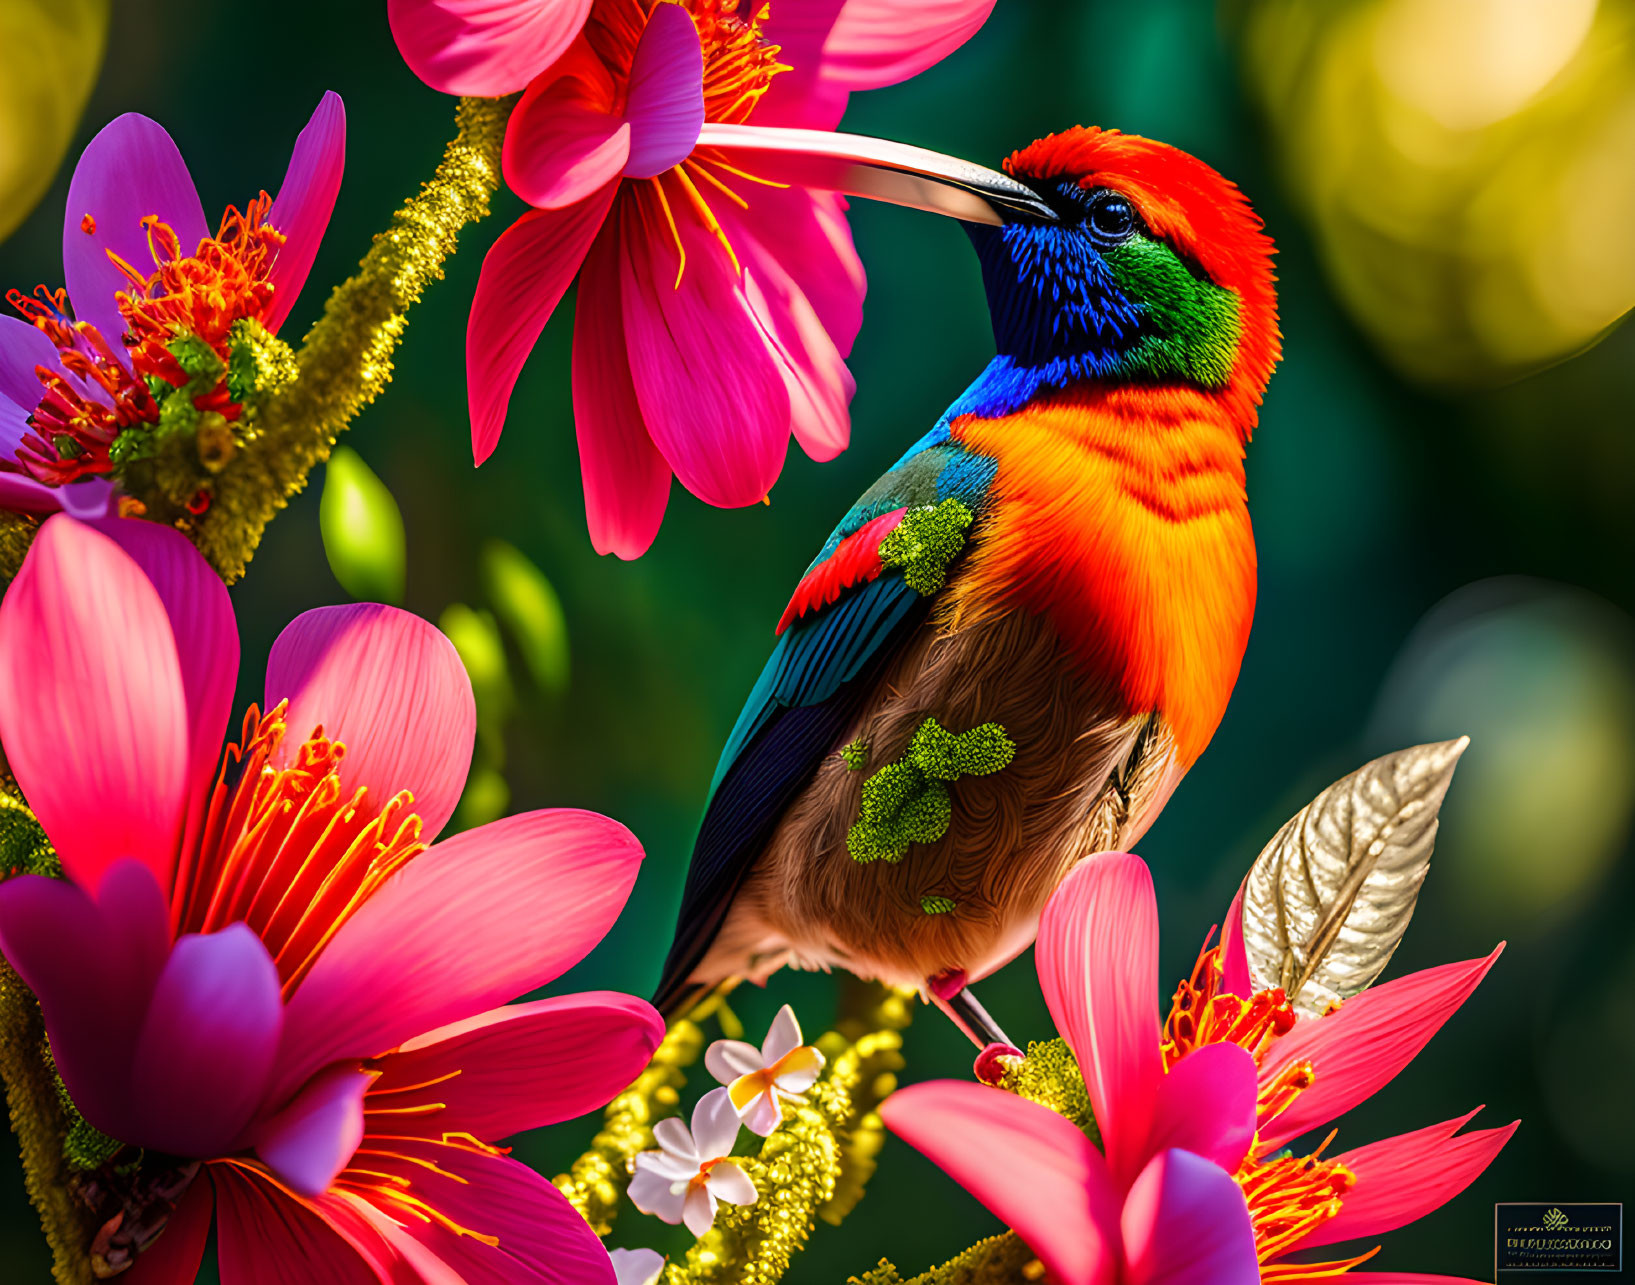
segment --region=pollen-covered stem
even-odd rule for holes
[[[895,1085],[895,1071],[902,1067],[900,1030],[912,1019],[910,997],[872,984],[847,991],[842,1003],[852,1011],[817,1042],[828,1060],[821,1079],[754,1156],[737,1161],[756,1186],[759,1199],[750,1206],[721,1205],[714,1225],[679,1262],[671,1261],[664,1278],[667,1285],[775,1285],[789,1269],[793,1258],[805,1245],[818,1217],[835,1225],[854,1207],[873,1168],[884,1132],[876,1108]]]
[[[88,1250],[94,1228],[88,1225],[87,1212],[75,1199],[63,1143],[71,1126],[48,1051],[43,1021],[38,1002],[9,964],[0,959],[0,1079],[4,1086],[11,1127],[18,1141],[26,1191],[37,1212],[53,1258],[53,1279],[60,1285],[89,1285],[93,1276]],[[23,873],[49,874],[56,857],[22,800],[8,771],[0,776],[0,878]]]
[[[195,543],[229,584],[242,575],[272,517],[303,487],[313,466],[327,459],[339,433],[391,381],[391,356],[402,337],[408,311],[429,283],[439,278],[464,226],[485,216],[500,181],[500,153],[506,124],[516,97],[500,99],[461,99],[456,116],[458,129],[432,179],[397,211],[351,277],[336,288],[298,353],[299,378],[259,406],[252,435],[215,478],[211,508],[194,526]]]

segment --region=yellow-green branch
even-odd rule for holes
[[[396,211],[352,277],[336,288],[298,353],[298,378],[258,406],[251,435],[215,475],[210,509],[193,527],[193,540],[229,584],[241,577],[269,522],[305,484],[311,468],[327,459],[338,435],[390,382],[392,354],[403,336],[407,313],[429,283],[443,276],[443,265],[466,224],[485,217],[500,180],[500,155],[505,126],[515,99],[461,99],[457,113],[458,130],[432,180]]]

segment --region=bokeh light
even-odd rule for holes
[[[1598,339],[1635,304],[1635,121],[1635,4],[1628,0],[1396,0],[1249,0],[1230,8],[1242,46],[1246,84],[1263,107],[1287,188],[1313,227],[1327,271],[1353,314],[1391,361],[1417,380],[1452,388],[1503,381],[1565,357]]]
[[[1635,629],[1625,614],[1581,591],[1538,581],[1507,577],[1466,586],[1433,608],[1411,634],[1381,688],[1369,741],[1384,747],[1469,735],[1472,741],[1445,805],[1435,876],[1458,884],[1452,902],[1497,933],[1536,932],[1591,894],[1626,843],[1635,799]]]

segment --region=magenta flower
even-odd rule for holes
[[[181,389],[191,379],[169,350],[185,334],[206,342],[226,364],[234,323],[251,318],[275,334],[298,298],[332,213],[344,166],[345,116],[339,96],[326,94],[297,141],[276,200],[264,192],[241,212],[230,206],[213,236],[188,169],[167,131],[146,116],[126,113],[102,129],[83,151],[70,182],[64,225],[64,288],[6,295],[24,319],[0,317],[0,508],[99,516],[109,512],[113,445],[123,432],[157,424],[165,389]],[[223,381],[194,397],[195,407],[236,420],[240,411]]]
[[[1297,1019],[1279,990],[1248,995],[1247,969],[1228,941],[1226,975],[1242,967],[1237,994],[1221,989],[1221,950],[1206,951],[1162,1029],[1158,1020],[1157,915],[1150,874],[1137,856],[1106,852],[1087,860],[1064,881],[1045,908],[1038,943],[1038,974],[1053,1017],[1077,1057],[1105,1146],[1105,1156],[1063,1117],[997,1089],[953,1082],[913,1086],[888,1099],[881,1112],[889,1126],[927,1154],[1017,1231],[1063,1284],[1326,1282],[1372,1255],[1325,1263],[1289,1263],[1288,1254],[1393,1230],[1430,1212],[1464,1189],[1490,1162],[1516,1127],[1456,1134],[1470,1116],[1334,1156],[1273,1156],[1289,1141],[1343,1113],[1391,1081],[1471,992],[1497,956],[1418,973],[1363,993],[1324,1019]],[[1446,1279],[1358,1273],[1352,1278],[1373,1285]]]
[[[223,1281],[305,1280],[320,1259],[343,1278],[614,1281],[599,1240],[553,1186],[491,1145],[510,1133],[578,1115],[612,1098],[644,1065],[664,1031],[651,1007],[625,995],[575,995],[495,1008],[571,968],[604,934],[625,902],[642,854],[626,829],[594,813],[554,809],[515,816],[434,844],[460,796],[475,736],[472,691],[454,648],[430,624],[376,604],[325,608],[300,615],[274,644],[267,670],[267,713],[249,710],[241,739],[217,760],[239,666],[236,626],[225,588],[182,535],[153,523],[48,519],[0,607],[0,738],[13,773],[60,857],[66,880],[22,875],[0,884],[0,948],[38,996],[63,1084],[88,1122],[123,1143],[200,1165],[167,1230],[137,1261],[133,1283],[192,1281],[214,1208]]]
[[[485,260],[468,330],[467,367],[474,453],[479,464],[496,448],[516,378],[541,331],[577,273],[579,284],[573,358],[574,407],[591,537],[597,551],[632,558],[646,552],[663,520],[672,475],[707,504],[733,508],[764,500],[781,471],[791,433],[812,459],[831,460],[848,445],[852,381],[844,362],[859,329],[865,283],[839,195],[789,186],[766,171],[756,153],[730,154],[700,136],[710,130],[782,127],[829,132],[840,122],[850,92],[892,84],[919,73],[962,45],[983,23],[994,0],[684,0],[393,0],[392,28],[407,61],[430,85],[450,93],[526,91],[509,124],[503,161],[509,185],[534,207],[500,237]]]

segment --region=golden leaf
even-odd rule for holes
[[[1257,989],[1283,986],[1298,1013],[1314,1015],[1369,986],[1383,970],[1408,926],[1433,850],[1441,804],[1469,738],[1417,746],[1378,758],[1328,787],[1280,829],[1252,866],[1244,888],[1242,924],[1251,976]]]

